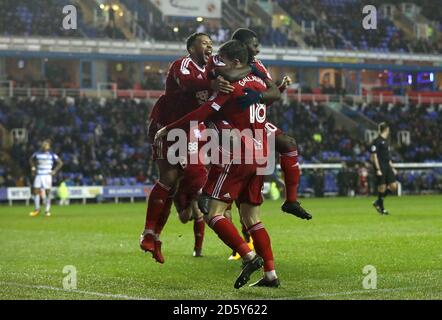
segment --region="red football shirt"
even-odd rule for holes
[[[263,80],[251,73],[247,77],[233,83],[234,91],[230,94],[214,93],[208,102],[176,121],[166,126],[168,130],[179,127],[187,130],[189,125],[190,121],[194,121],[201,122],[213,115],[218,114],[217,118],[225,120],[231,124],[234,128],[239,130],[244,134],[247,128],[252,135],[253,139],[250,136],[246,139],[243,135],[241,138],[243,145],[242,159],[246,149],[255,151],[255,158],[261,158],[261,156],[256,157],[258,155],[267,156],[267,137],[265,133],[266,113],[266,104],[254,104],[244,109],[237,103],[237,98],[243,96],[245,87],[261,92],[266,90],[267,88]]]
[[[195,63],[188,55],[179,59],[172,63],[167,76],[165,93],[157,102],[153,108],[151,115],[151,119],[163,125],[166,125],[178,119],[196,108],[207,101],[211,93],[210,82],[207,77],[206,67],[202,68]]]

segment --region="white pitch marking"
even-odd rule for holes
[[[100,297],[120,299],[133,300],[154,300],[153,298],[139,297],[135,297],[122,294],[115,294],[95,292],[91,291],[79,290],[68,290],[61,288],[43,285],[32,285],[16,283],[8,282],[0,282],[1,285],[19,287],[33,289],[39,289],[56,291],[60,291],[70,293],[76,293],[96,296]]]

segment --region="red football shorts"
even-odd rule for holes
[[[185,209],[189,207],[192,200],[196,200],[197,196],[199,195],[207,180],[208,170],[202,165],[187,165],[184,171],[184,175],[179,184],[178,189],[174,197],[174,201],[177,211],[180,212]]]
[[[263,201],[262,191],[264,180],[264,176],[256,174],[258,166],[250,164],[229,164],[224,166],[212,165],[210,169],[207,181],[202,191],[215,199],[229,203],[231,203],[236,200],[240,203],[247,203],[253,205],[261,205]]]

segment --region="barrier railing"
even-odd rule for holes
[[[16,87],[12,85],[12,82],[5,81],[0,83],[0,96],[9,97],[42,97],[46,98],[53,97],[63,98],[68,97],[81,97],[85,96],[92,97],[98,97],[121,98],[132,99],[136,98],[141,99],[157,99],[165,92],[161,90],[118,89],[116,83],[100,83],[97,89],[54,88],[36,88]],[[373,103],[394,103],[437,104],[442,104],[442,92],[428,93],[413,92],[404,96],[398,96],[385,93],[372,93],[360,95],[344,95],[316,93],[305,93],[299,90],[289,89],[286,94],[288,100],[301,102],[313,102],[322,103],[337,102],[358,103],[362,102]]]
[[[138,198],[145,198],[149,196],[153,185],[137,185],[135,186],[80,186],[68,187],[68,199],[75,199],[80,200],[84,205],[89,200],[99,201],[108,200],[113,200],[116,204],[121,199],[130,199],[131,202]],[[28,206],[32,197],[31,187],[10,187],[6,188],[0,188],[0,201],[6,201],[11,205],[16,201],[25,201]],[[420,171],[437,170],[439,176],[442,175],[442,162],[430,162],[426,163],[396,163],[395,166],[399,171],[405,170]],[[338,171],[343,168],[342,163],[306,163],[301,165],[301,169],[307,171],[316,170],[320,169],[325,170]],[[401,196],[403,193],[403,186],[399,183],[398,195]],[[57,189],[55,186],[52,190],[53,196],[55,199]],[[336,192],[326,192],[327,195],[335,195],[338,193]],[[278,164],[276,169],[281,170]],[[302,195],[303,193],[300,189]]]
[[[10,51],[21,51],[63,53],[73,54],[77,53],[84,54],[99,53],[125,55],[143,55],[154,54],[167,52],[174,55],[186,52],[185,44],[178,42],[165,42],[141,40],[126,41],[120,40],[79,38],[58,38],[36,37],[0,36],[0,49]],[[276,55],[287,60],[293,59],[304,60],[313,60],[317,61],[331,57],[345,58],[350,59],[357,59],[405,61],[413,61],[437,63],[442,62],[442,55],[432,54],[398,53],[384,53],[365,51],[337,50],[316,48],[312,49],[308,48],[276,47],[263,47],[261,50],[262,57],[271,57]],[[217,51],[219,46],[215,45],[213,50]]]

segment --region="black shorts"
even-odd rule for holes
[[[376,178],[376,182],[377,186],[384,185],[388,185],[392,183],[396,182],[396,177],[391,166],[386,167],[388,168],[381,168],[382,176],[378,176],[375,171]]]

